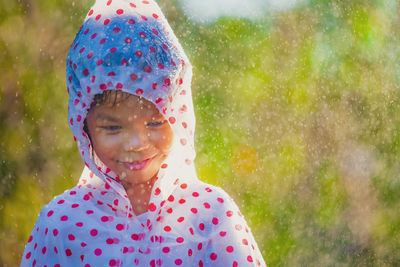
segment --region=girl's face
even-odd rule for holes
[[[93,148],[97,155],[104,164],[118,175],[123,183],[128,183],[132,185],[148,182],[158,173],[161,164],[166,158],[172,145],[173,139],[173,132],[168,122],[159,112],[155,105],[146,99],[131,95],[125,99],[120,99],[122,94],[117,94],[116,104],[109,100],[100,105],[94,105],[89,111],[86,120],[88,130]]]

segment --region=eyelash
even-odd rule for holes
[[[106,130],[112,131],[116,131],[122,128],[120,127],[122,126],[102,126],[104,127],[100,127]]]
[[[161,121],[156,121],[147,123],[146,127],[157,127],[162,125],[167,121],[165,120]],[[113,132],[121,129],[122,127],[120,126],[113,125],[109,126],[104,126],[100,127],[108,131],[113,131]]]
[[[165,120],[161,121],[156,121],[147,123],[146,127],[147,126],[150,127],[155,127],[160,126],[166,122]]]

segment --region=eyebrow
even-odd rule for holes
[[[98,113],[96,119],[99,120],[105,120],[113,122],[117,122],[120,121],[116,118],[108,114],[102,113]]]

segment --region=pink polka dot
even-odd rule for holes
[[[214,217],[212,220],[212,223],[215,225],[219,224],[218,223],[218,218]]]
[[[194,197],[198,197],[199,195],[199,193],[195,192],[193,192],[192,195]]]
[[[31,252],[28,252],[25,257],[27,259],[29,259],[31,256]]]
[[[249,262],[253,262],[253,260],[251,256],[249,256],[251,255],[247,256],[247,261]]]
[[[135,55],[138,57],[142,57],[143,55],[142,51],[138,50],[135,52]]]
[[[205,228],[205,227],[204,223],[200,223],[199,226],[199,228],[202,232]]]
[[[116,228],[118,231],[122,231],[124,229],[124,225],[122,224],[118,224],[117,223]]]
[[[236,261],[234,261],[232,265],[232,267],[238,267],[238,262]]]
[[[206,202],[203,204],[206,209],[209,209],[210,208],[210,204]]]
[[[197,209],[195,208],[191,208],[191,212],[195,214],[197,213]]]
[[[28,240],[28,244],[29,243],[33,240],[33,236],[31,234]]]
[[[68,216],[65,215],[61,217],[60,220],[63,221],[67,221],[68,220]]]
[[[215,253],[211,253],[210,255],[210,259],[213,261],[217,259],[217,254]]]
[[[169,117],[169,122],[172,124],[174,124],[176,121],[175,117]]]
[[[183,243],[184,242],[184,238],[183,237],[179,237],[176,239],[177,243]]]
[[[90,235],[92,236],[96,236],[98,234],[98,230],[97,229],[93,229],[90,231]]]
[[[231,217],[233,214],[234,213],[230,210],[229,209],[226,213],[227,218],[228,217]]]
[[[182,260],[180,259],[176,259],[175,262],[176,265],[181,265],[182,264]]]
[[[108,238],[106,241],[107,245],[108,243],[109,245],[114,243],[114,240],[112,238]]]
[[[95,249],[94,253],[96,256],[100,256],[102,254],[102,250],[100,248],[96,248],[98,249]]]
[[[75,240],[75,236],[73,234],[69,234],[68,237],[69,240],[71,241]]]
[[[124,13],[123,9],[119,9],[115,12],[119,15],[122,15]]]
[[[170,248],[168,247],[163,247],[162,251],[165,253],[169,253],[170,252]]]
[[[187,184],[185,183],[184,183],[179,186],[183,189],[186,189],[187,188]]]
[[[102,222],[107,222],[109,220],[108,216],[102,216],[101,219]]]
[[[47,214],[48,217],[52,216],[54,213],[53,209],[52,211],[51,209]]]
[[[180,217],[176,220],[179,222],[183,222],[184,221],[184,217]]]
[[[161,192],[160,188],[157,187],[154,192],[155,195],[159,195]],[[156,100],[156,102],[157,102],[157,101]]]
[[[53,229],[53,235],[56,236],[58,235],[58,229]]]
[[[117,264],[116,260],[112,259],[109,261],[109,266],[116,266]]]
[[[65,252],[66,256],[71,256],[72,254],[71,250],[70,249],[66,249]]]
[[[226,236],[226,232],[224,231],[222,231],[218,234],[222,237]]]
[[[228,246],[227,245],[226,250],[228,253],[232,253],[234,249],[233,246]]]
[[[154,211],[156,210],[156,207],[154,203],[150,203],[149,206],[149,210],[153,212]]]
[[[130,76],[131,80],[134,81],[139,77],[134,73],[133,72]]]
[[[75,225],[78,227],[82,227],[83,225],[83,223],[81,222],[77,222]]]
[[[105,19],[104,21],[104,25],[108,25],[110,21],[110,19]]]
[[[171,227],[169,226],[165,226],[164,229],[164,231],[168,232],[171,231]]]
[[[243,239],[242,242],[244,245],[248,245],[248,243],[247,239]]]

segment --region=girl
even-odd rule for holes
[[[67,84],[69,95],[69,122],[80,152],[86,166],[76,187],[56,197],[41,211],[25,249],[21,266],[264,266],[265,264],[249,228],[233,200],[222,189],[201,182],[197,178],[193,162],[195,155],[193,135],[195,124],[190,85],[192,73],[191,65],[178,41],[156,3],[149,0],[98,0],[90,10],[70,49],[67,61]]]

